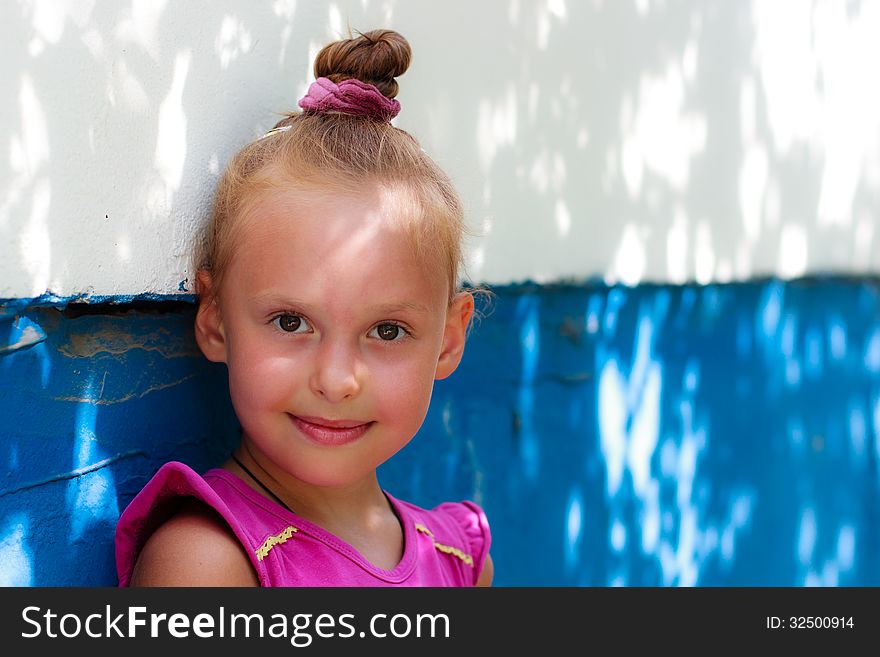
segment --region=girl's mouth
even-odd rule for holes
[[[305,437],[320,445],[337,446],[350,443],[362,437],[372,425],[373,421],[365,422],[354,420],[332,420],[324,418],[310,417],[290,416],[294,425]]]

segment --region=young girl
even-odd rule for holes
[[[200,476],[177,461],[164,465],[121,515],[116,534],[116,557],[120,586],[489,586],[492,578],[489,529],[484,513],[474,502],[444,503],[429,511],[396,499],[380,487],[375,469],[412,440],[426,416],[434,381],[451,375],[461,360],[474,297],[458,287],[463,215],[459,199],[448,178],[409,135],[388,123],[399,112],[396,78],[408,68],[411,52],[408,42],[394,31],[380,30],[327,45],[316,57],[314,83],[299,104],[304,112],[291,114],[232,159],[221,180],[198,274],[197,342],[208,360],[227,364],[231,399],[242,428],[242,441],[228,462]]]

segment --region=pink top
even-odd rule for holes
[[[404,536],[404,555],[395,568],[387,570],[374,566],[349,544],[258,493],[230,472],[220,469],[211,469],[202,477],[183,463],[169,462],[162,467],[121,514],[116,531],[116,562],[120,586],[127,587],[140,550],[153,531],[173,514],[187,496],[203,501],[222,516],[248,554],[262,586],[472,586],[477,582],[490,547],[491,537],[486,516],[478,505],[469,501],[443,503],[429,511],[399,500],[385,493],[402,524]]]

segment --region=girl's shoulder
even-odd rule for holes
[[[491,532],[487,516],[480,505],[470,500],[442,503],[430,509],[425,509],[408,502],[397,500],[415,524],[416,531],[430,538],[438,550],[457,557],[473,569],[476,581],[490,563]]]
[[[259,585],[259,579],[244,544],[237,521],[222,498],[203,477],[182,463],[172,462],[164,464],[132,501],[121,515],[116,530],[116,563],[120,586],[216,586]]]
[[[183,502],[180,509],[158,527],[147,539],[137,555],[128,584],[130,586],[259,586],[259,581],[244,549],[222,517],[214,510],[202,502],[191,499]]]

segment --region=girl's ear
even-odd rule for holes
[[[474,298],[469,292],[461,292],[454,298],[448,310],[441,351],[435,373],[435,379],[439,380],[447,377],[453,373],[459,364],[463,355],[468,327],[474,311]]]
[[[207,359],[214,362],[226,362],[226,349],[225,336],[220,309],[210,272],[201,269],[197,275],[197,290],[199,297],[199,305],[195,321],[195,334],[196,340],[201,350]]]

